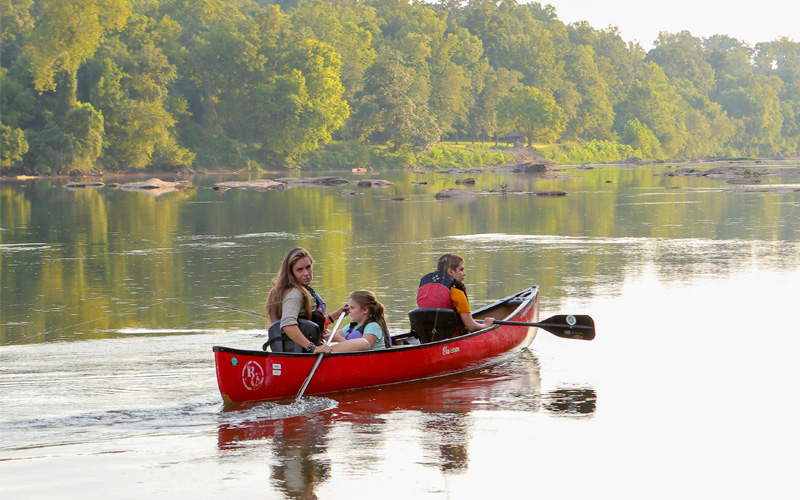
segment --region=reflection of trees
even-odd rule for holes
[[[328,426],[322,415],[316,414],[309,417],[275,421],[276,429],[273,442],[273,451],[276,460],[272,468],[272,481],[275,488],[284,491],[289,499],[316,499],[315,488],[329,478],[331,468],[329,459],[322,458],[327,446],[325,438]]]
[[[621,282],[646,270],[666,280],[693,279],[699,274],[724,275],[751,268],[754,259],[780,268],[798,265],[794,225],[775,222],[786,219],[785,206],[770,198],[718,192],[712,193],[664,187],[718,186],[720,180],[654,177],[651,167],[580,170],[580,178],[547,179],[534,175],[478,175],[476,190],[504,185],[525,191],[562,189],[571,195],[556,199],[521,195],[489,196],[464,204],[439,203],[432,198],[438,190],[453,186],[458,175],[398,173],[380,175],[396,183],[385,189],[364,189],[365,196],[341,197],[338,188],[296,187],[284,192],[186,190],[154,198],[146,194],[101,188],[69,191],[56,181],[31,181],[25,185],[3,183],[0,215],[2,243],[48,243],[48,248],[2,253],[0,316],[16,320],[0,333],[4,339],[53,340],[55,330],[64,338],[81,332],[81,338],[103,337],[122,327],[181,328],[198,323],[206,327],[263,326],[245,315],[222,315],[208,307],[189,305],[219,297],[222,304],[261,312],[271,278],[287,249],[298,243],[309,248],[317,260],[315,286],[330,304],[343,303],[354,288],[373,289],[387,308],[387,318],[393,330],[408,328],[407,312],[414,308],[419,277],[430,270],[439,254],[452,250],[466,256],[470,298],[475,307],[533,284],[541,285],[543,310],[554,310],[565,296],[613,293]],[[168,299],[169,307],[147,307]],[[410,184],[422,178],[429,183],[424,186]],[[399,203],[390,200],[398,195],[409,199]]]

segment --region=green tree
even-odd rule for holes
[[[268,161],[295,160],[302,154],[315,149],[331,140],[331,133],[340,127],[349,113],[348,105],[342,98],[344,90],[339,77],[340,64],[339,56],[331,46],[315,40],[306,40],[292,45],[277,66],[277,75],[268,82],[257,88],[251,121],[262,136],[262,149]]]
[[[204,117],[210,127],[214,128],[221,134],[240,142],[248,142],[247,132],[249,128],[248,117],[250,105],[250,92],[265,78],[264,65],[277,63],[259,48],[259,33],[251,20],[239,16],[216,20],[207,30],[194,38],[192,61],[197,77],[198,90],[204,105]]]
[[[693,36],[687,31],[682,31],[676,34],[661,32],[656,40],[654,48],[648,52],[645,60],[659,65],[670,80],[680,80],[694,87],[701,96],[709,96],[715,88],[715,75],[712,67],[705,57],[702,40]]]
[[[470,108],[474,106],[481,88],[483,77],[488,65],[483,56],[480,40],[465,29],[450,21],[446,10],[434,8],[423,3],[411,3],[394,0],[372,0],[378,15],[385,23],[380,27],[384,43],[403,56],[403,63],[409,70],[409,75],[413,81],[409,88],[411,103],[419,110],[427,109],[433,116],[435,126],[441,133],[451,135],[458,139],[458,132],[468,128],[466,124]],[[427,128],[422,112],[417,112],[412,120],[421,131]]]
[[[169,168],[191,164],[194,155],[178,145],[175,127],[176,120],[166,108],[169,97],[168,85],[177,77],[176,67],[169,63],[163,51],[156,45],[161,38],[158,25],[151,19],[135,13],[121,35],[107,37],[93,59],[87,63],[83,72],[90,102],[103,113],[106,147],[99,161],[105,166],[118,170],[138,170],[150,167]]]
[[[751,79],[754,73],[752,62],[753,50],[746,44],[734,38],[724,35],[715,35],[704,40],[703,44],[704,50],[704,56],[714,72],[715,82],[712,98],[716,100],[717,93],[737,87]]]
[[[168,84],[169,96],[164,102],[164,107],[177,121],[175,127],[178,140],[196,154],[194,165],[213,168],[223,164],[237,169],[249,166],[241,141],[260,141],[259,134],[246,124],[253,106],[252,97],[255,86],[267,79],[262,70],[268,53],[273,56],[285,19],[278,7],[261,9],[255,4],[241,4],[247,11],[247,16],[235,4],[219,0],[149,0],[140,12],[154,20],[153,33],[154,41],[176,70],[176,78]]]
[[[721,106],[711,100],[716,91],[717,81],[714,69],[711,64],[703,41],[686,31],[675,34],[660,32],[655,48],[648,53],[646,60],[657,63],[685,102],[683,115],[686,128],[686,139],[680,152],[686,157],[697,157],[712,156],[724,151],[724,145],[734,131],[733,124]]]
[[[476,104],[470,111],[469,121],[474,136],[497,137],[499,130],[497,110],[501,99],[520,86],[519,81],[522,76],[519,72],[508,70],[504,68],[495,69],[490,68],[488,72],[482,89],[477,98]]]
[[[440,132],[429,111],[425,102],[418,103],[413,100],[412,86],[414,82],[412,69],[406,66],[401,56],[394,50],[384,48],[379,50],[376,61],[366,72],[364,88],[358,97],[359,107],[353,118],[362,132],[362,138],[374,137],[383,142],[392,142],[394,151],[407,144],[422,149],[427,149],[440,139]]]
[[[293,28],[305,38],[315,38],[334,47],[342,60],[341,78],[344,89],[344,98],[352,105],[355,94],[363,88],[364,73],[375,59],[375,50],[373,46],[373,33],[361,24],[365,21],[360,17],[375,18],[375,8],[365,5],[337,5],[321,0],[309,0],[300,2],[296,10],[292,12],[290,17]]]
[[[30,139],[30,149],[37,171],[44,172],[82,170],[93,170],[103,148],[103,116],[89,104],[77,102],[77,71],[83,62],[94,55],[103,38],[109,32],[125,26],[129,13],[128,4],[122,0],[51,0],[36,4],[35,26],[31,34],[30,65],[34,86],[39,92],[50,91],[55,92],[54,108],[48,112],[47,126]]]
[[[22,45],[23,40],[28,37],[33,27],[33,19],[30,12],[33,5],[33,0],[0,0],[0,47],[2,47],[4,61],[15,58]]]
[[[686,125],[683,116],[685,104],[675,87],[671,85],[663,71],[657,64],[650,62],[642,65],[629,91],[627,98],[617,106],[615,128],[621,131],[626,123],[636,118],[647,126],[656,136],[659,140],[666,156],[671,157],[678,154],[682,151],[687,139]]]
[[[781,134],[783,123],[783,115],[777,89],[781,84],[780,80],[775,77],[766,78],[760,77],[754,77],[750,81],[748,86],[735,88],[721,92],[718,97],[720,103],[731,117],[736,120],[738,130],[732,142],[732,146],[738,150],[748,154],[774,154],[780,150]]]
[[[756,44],[755,48],[754,71],[757,75],[762,75],[768,77],[776,77],[780,79],[781,85],[777,87],[783,120],[781,134],[782,149],[792,154],[800,153],[800,42],[796,42],[784,37],[773,41]]]
[[[42,173],[80,171],[87,172],[94,171],[96,167],[96,161],[102,152],[103,140],[103,116],[88,103],[77,103],[62,117],[52,120],[44,130],[36,133],[30,141],[31,151],[35,152],[34,156],[35,172]]]
[[[593,59],[598,71],[610,93],[611,102],[612,106],[624,99],[640,65],[645,57],[645,53],[641,46],[636,43],[627,43],[622,39],[618,28],[610,27],[604,30],[596,30],[585,21],[568,25],[569,37],[572,44],[591,46],[594,51]]]
[[[635,118],[626,123],[620,138],[622,143],[630,145],[634,149],[639,150],[645,159],[655,159],[663,157],[663,152],[661,148],[660,142],[653,132],[643,123]]]
[[[17,166],[21,164],[23,157],[29,148],[23,129],[13,128],[4,124],[0,126],[0,162],[0,167],[4,168]]]
[[[498,108],[502,130],[509,131],[516,130],[526,134],[528,147],[532,145],[534,139],[541,140],[547,142],[555,142],[566,127],[566,118],[562,110],[556,103],[554,98],[534,87],[523,87],[502,98]]]
[[[577,101],[573,116],[569,117],[565,133],[569,137],[587,139],[611,139],[614,116],[610,93],[603,78],[602,78],[594,61],[594,51],[591,46],[581,45],[572,48],[565,57],[566,64],[567,80],[571,82],[577,95]]]
[[[75,74],[83,61],[93,56],[107,32],[121,28],[126,22],[129,12],[128,4],[123,0],[48,0],[37,3],[39,13],[35,21],[31,42],[32,57],[31,68],[37,90],[52,90],[56,88],[55,75],[60,72]]]

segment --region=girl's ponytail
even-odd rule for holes
[[[374,321],[379,325],[383,334],[386,347],[390,347],[390,339],[388,335],[388,329],[385,318],[385,308],[377,299],[373,292],[366,290],[360,290],[351,292],[350,299],[356,302],[360,307],[368,309],[369,313],[367,318],[367,322]]]

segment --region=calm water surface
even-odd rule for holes
[[[296,187],[284,192],[186,190],[157,196],[105,188],[68,190],[63,180],[0,183],[0,491],[3,499],[96,498],[217,498],[226,494],[256,498],[466,498],[530,496],[544,498],[797,498],[794,455],[800,443],[795,421],[800,327],[792,320],[800,277],[800,194],[757,193],[714,179],[655,176],[674,166],[569,169],[567,179],[488,174],[478,175],[475,191],[506,185],[523,191],[564,190],[568,196],[493,195],[458,203],[436,201],[432,195],[468,175],[397,173],[380,176],[396,184],[382,189],[347,187],[365,194],[343,197],[337,188]],[[405,331],[419,276],[428,271],[439,254],[450,251],[465,255],[470,298],[475,307],[535,284],[542,286],[542,317],[562,313],[592,314],[599,334],[594,342],[564,340],[541,331],[529,351],[505,363],[447,379],[305,399],[299,406],[278,402],[224,407],[217,390],[211,345],[258,349],[266,337],[261,313],[269,282],[285,251],[299,243],[316,256],[314,285],[332,306],[343,303],[353,288],[373,289],[387,308],[391,330]],[[800,188],[798,176],[764,177],[767,186]],[[233,178],[193,177],[193,187]]]

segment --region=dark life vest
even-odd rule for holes
[[[421,278],[417,295],[417,306],[420,308],[436,308],[453,309],[454,305],[451,297],[451,293],[450,289],[455,281],[446,274],[439,271],[435,271],[426,275]]]
[[[316,345],[322,345],[323,341],[321,332],[325,330],[327,323],[326,304],[318,294],[311,287],[305,286],[313,299],[311,317],[308,318],[304,309],[300,311],[298,318],[298,326],[303,334],[312,342]],[[307,346],[301,346],[292,340],[280,327],[280,320],[276,320],[268,329],[268,342],[261,347],[265,352],[269,346],[273,352],[282,352],[305,353]]]
[[[280,319],[271,324],[268,330],[268,341],[261,347],[265,352],[269,346],[272,352],[305,353],[307,346],[301,346],[292,340],[280,327]],[[320,328],[316,322],[298,318],[298,326],[303,334],[312,342],[316,345],[321,345],[323,341]]]

